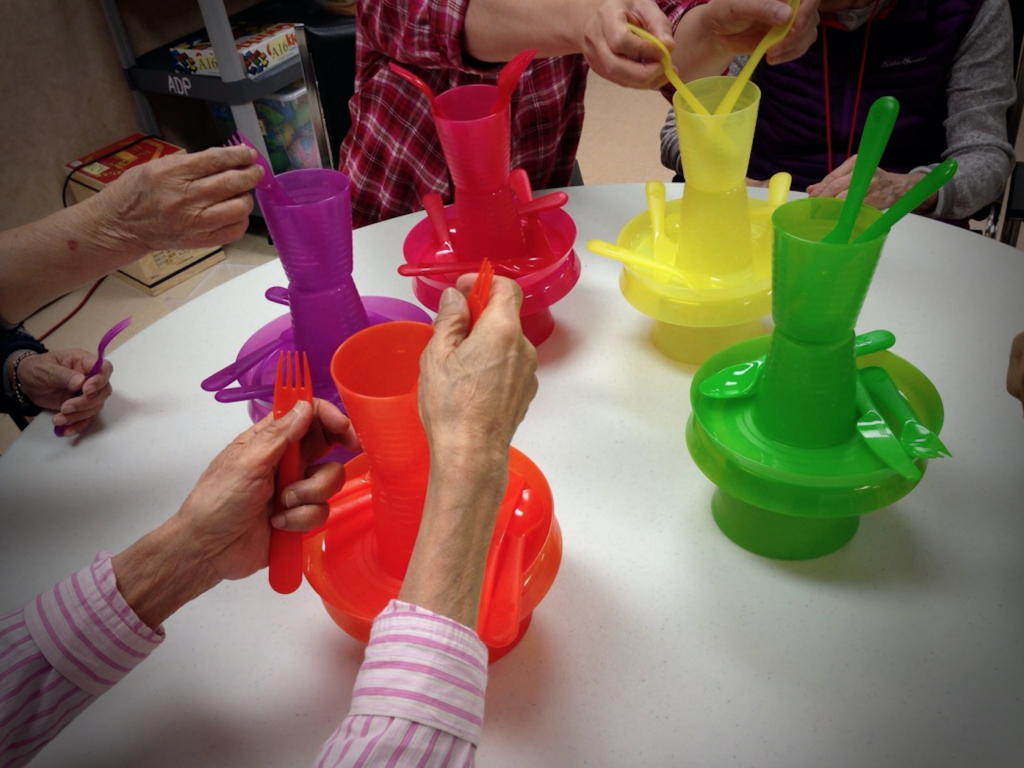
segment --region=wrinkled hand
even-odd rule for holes
[[[655,45],[640,38],[628,30],[627,23],[646,29],[662,41],[671,52],[674,42],[668,20],[658,6],[650,0],[605,0],[583,26],[579,47],[590,66],[599,76],[619,85],[642,89],[654,88],[666,82],[660,52]]]
[[[512,437],[537,390],[535,349],[522,333],[519,316],[522,294],[517,284],[508,278],[494,277],[488,302],[470,334],[468,305],[463,295],[452,289],[445,290],[434,324],[434,334],[421,356],[418,389],[418,409],[433,456],[443,456],[446,463],[459,465],[484,458],[496,460],[504,467]],[[459,289],[468,292],[475,277],[465,276],[459,279]]]
[[[198,551],[198,559],[211,569],[218,580],[243,578],[267,565],[277,466],[289,444],[301,439],[302,467],[305,479],[277,491],[287,511],[272,524],[288,530],[306,531],[325,523],[330,511],[327,502],[344,484],[344,467],[336,462],[309,466],[337,443],[354,450],[359,448],[348,418],[330,402],[315,399],[312,407],[301,401],[281,419],[265,418],[237,438],[218,455],[204,472],[175,517]]]
[[[1006,379],[1006,386],[1008,393],[1022,402],[1024,408],[1024,331],[1015,336],[1012,342]]]
[[[241,579],[268,565],[276,468],[289,444],[301,441],[301,461],[304,479],[277,491],[287,509],[282,520],[275,519],[273,524],[292,530],[309,530],[326,522],[329,511],[327,502],[344,484],[344,467],[336,463],[308,466],[337,443],[356,451],[358,444],[347,417],[331,403],[315,399],[312,405],[302,401],[280,419],[266,418],[235,439],[208,466],[176,515],[111,559],[119,591],[139,618],[154,629],[177,609],[225,579]]]
[[[901,197],[919,180],[924,177],[925,173],[899,174],[877,169],[870,183],[864,200],[864,204],[881,209],[888,208]],[[844,199],[848,191],[857,155],[853,155],[820,182],[807,187],[806,191],[809,197],[831,197]],[[937,195],[933,195],[915,210],[926,211],[934,209]]]
[[[86,430],[100,411],[112,391],[109,381],[113,368],[109,360],[104,360],[99,373],[89,378],[85,376],[96,361],[96,355],[81,349],[66,349],[28,356],[21,361],[18,370],[18,378],[24,393],[33,403],[45,409],[59,412],[53,418],[54,426],[65,425],[64,437],[72,437]]]
[[[249,192],[261,178],[263,171],[255,162],[255,150],[242,146],[212,148],[198,153],[171,155],[131,168],[100,194],[114,198],[118,226],[126,230],[126,236],[144,245],[144,251],[178,248],[200,248],[222,245],[239,239],[246,230],[254,203]]]
[[[701,9],[700,20],[706,35],[714,37],[722,48],[733,55],[750,54],[771,27],[783,24],[790,18],[792,11],[784,0],[711,0]],[[816,39],[819,20],[818,0],[802,0],[792,27],[784,38],[767,51],[766,58],[770,64],[777,64],[796,59],[804,53]]]

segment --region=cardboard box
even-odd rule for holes
[[[237,49],[242,56],[246,74],[253,77],[276,66],[299,53],[293,24],[287,23],[259,25],[249,23],[235,23],[232,27]],[[204,34],[199,34],[183,42],[170,46],[172,64],[176,71],[188,74],[214,76],[219,76],[219,67],[211,44]]]
[[[69,175],[69,185],[76,201],[80,202],[94,195],[116,179],[129,168],[163,156],[184,153],[184,149],[156,138],[137,133],[66,164],[65,168]],[[163,250],[150,253],[116,271],[118,277],[154,296],[159,294],[199,272],[223,260],[225,256],[220,246],[199,249]]]

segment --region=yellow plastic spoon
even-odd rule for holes
[[[777,43],[788,33],[796,17],[800,0],[787,0],[793,11],[788,21],[780,26],[771,27],[750,55],[747,61],[714,112],[715,116],[730,113],[737,101],[742,90],[768,48]]]
[[[658,47],[662,55],[662,65],[666,75],[670,82],[682,96],[693,112],[699,115],[709,115],[710,113],[704,106],[679,78],[674,69],[670,52],[659,39],[646,30],[631,24],[627,24],[628,29],[634,34]]]
[[[674,266],[643,257],[630,250],[602,240],[592,239],[587,242],[586,247],[593,253],[613,259],[632,266],[640,267],[662,272],[687,285],[687,277],[686,273]]]
[[[654,256],[659,263],[673,265],[675,261],[676,249],[674,244],[668,236],[665,227],[666,192],[664,183],[656,179],[646,182],[645,189],[651,227]]]
[[[786,202],[790,190],[792,179],[791,174],[784,172],[779,172],[770,177],[766,205],[751,209],[750,215],[751,221],[759,221],[769,219],[774,210]]]

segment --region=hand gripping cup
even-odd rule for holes
[[[346,464],[346,485],[331,501],[331,516],[326,526],[304,541],[304,573],[333,620],[353,637],[367,643],[372,620],[399,592],[419,530],[427,485],[430,456],[417,405],[418,361],[432,334],[430,325],[398,321],[369,327],[344,341],[332,360],[331,372],[365,452]],[[513,447],[509,452],[509,480],[498,517],[508,522],[504,531],[495,533],[486,568],[496,573],[490,592],[482,596],[478,633],[488,646],[492,662],[512,649],[527,631],[533,611],[552,584],[559,567],[562,549],[560,529],[554,517],[550,489],[536,465]],[[506,539],[505,547],[493,547],[496,539]]]

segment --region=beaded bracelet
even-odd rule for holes
[[[29,350],[19,355],[14,361],[11,370],[11,379],[13,386],[15,396],[20,406],[25,410],[29,410],[33,405],[24,394],[18,375],[18,369],[22,361],[29,356],[36,355],[36,352]]]

